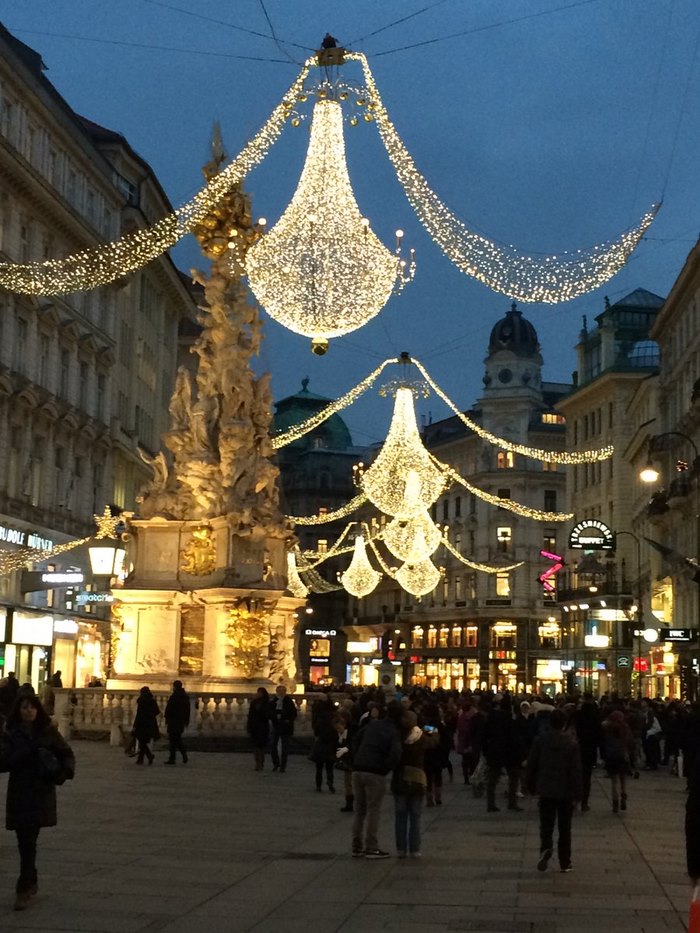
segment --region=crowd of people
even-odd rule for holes
[[[521,799],[528,794],[539,797],[540,845],[537,869],[545,871],[554,852],[553,829],[558,828],[557,854],[561,872],[572,871],[572,814],[578,805],[582,813],[589,812],[593,769],[602,765],[611,785],[611,812],[615,814],[628,810],[630,782],[639,778],[641,770],[656,771],[664,767],[685,780],[687,789],[686,830],[688,875],[696,882],[700,875],[700,704],[611,696],[596,700],[589,694],[574,698],[513,697],[509,692],[458,692],[417,688],[388,702],[380,687],[360,691],[322,692],[312,704],[311,715],[314,741],[310,757],[315,766],[315,790],[335,792],[335,774],[342,772],[345,797],[344,812],[353,812],[352,856],[373,859],[390,857],[376,839],[382,802],[388,784],[394,799],[397,856],[421,857],[421,808],[442,805],[443,773],[453,779],[451,756],[453,750],[461,764],[462,778],[476,797],[485,797],[486,812],[498,812],[497,787],[505,774],[507,807],[514,812],[522,812]],[[262,768],[275,699],[263,698],[257,714],[252,711],[248,727],[258,717],[267,724],[258,735],[256,767]]]
[[[538,796],[540,839],[537,869],[545,872],[554,853],[554,830],[559,830],[556,847],[560,871],[572,871],[572,816],[575,808],[589,812],[593,769],[602,764],[611,783],[611,808],[613,815],[628,810],[630,785],[643,771],[667,768],[687,783],[686,840],[688,874],[695,885],[700,881],[700,705],[608,696],[596,701],[590,693],[576,698],[513,697],[509,692],[455,692],[417,688],[389,699],[380,688],[319,693],[310,710],[314,740],[308,756],[314,766],[315,791],[336,793],[336,777],[342,778],[343,812],[352,814],[351,857],[383,860],[391,854],[380,846],[378,835],[382,804],[388,788],[393,796],[395,845],[398,858],[422,857],[421,815],[424,807],[442,806],[443,775],[456,779],[451,756],[456,756],[463,781],[477,798],[485,798],[486,813],[498,812],[497,788],[505,774],[507,808],[518,813],[525,795]],[[0,683],[0,771],[9,772],[5,826],[16,834],[20,860],[15,909],[24,909],[38,890],[36,851],[40,828],[56,825],[56,787],[75,776],[75,757],[32,688],[11,674]],[[264,771],[266,752],[270,753],[273,771],[285,773],[298,706],[281,684],[272,696],[261,686],[250,704],[247,725],[256,771]],[[147,686],[138,695],[132,731],[136,764],[153,763],[152,741],[160,737],[158,702]],[[190,718],[190,701],[181,681],[175,681],[163,713],[168,736],[168,765],[189,761],[182,737]],[[51,686],[60,687],[58,671]]]

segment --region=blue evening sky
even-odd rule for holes
[[[50,79],[76,111],[123,134],[154,169],[175,206],[199,189],[213,120],[220,120],[228,152],[232,157],[263,122],[295,76],[306,50],[268,37],[272,28],[280,41],[315,49],[327,30],[349,47],[365,51],[394,124],[434,189],[465,222],[486,235],[532,252],[556,252],[590,246],[633,225],[653,201],[665,199],[661,213],[626,268],[606,285],[582,298],[555,306],[520,306],[538,330],[548,380],[568,380],[576,364],[574,348],[584,312],[590,319],[602,310],[605,294],[613,302],[638,286],[666,296],[700,230],[699,2],[693,0],[348,0],[343,3],[299,0],[57,0],[3,0],[0,13],[4,26],[43,55]],[[268,320],[261,365],[272,371],[276,399],[296,391],[305,375],[315,393],[335,397],[356,383],[382,359],[405,350],[419,358],[458,404],[468,408],[479,396],[489,329],[509,308],[509,300],[457,271],[430,239],[412,213],[372,124],[347,129],[348,161],[358,203],[388,246],[399,226],[418,255],[417,279],[368,326],[334,342],[325,358],[313,357],[307,340]],[[287,129],[268,158],[247,180],[256,215],[275,221],[292,195],[303,161],[309,124]],[[383,437],[391,404],[374,393],[344,415],[358,444]],[[177,263],[186,269],[200,262],[195,242],[190,238],[174,251]],[[420,405],[422,414],[438,420],[450,413],[433,397]],[[344,75],[360,84],[360,66],[348,64]],[[458,33],[460,37],[403,48]]]

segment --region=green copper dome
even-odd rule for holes
[[[284,432],[295,425],[300,424],[330,404],[334,400],[311,393],[308,389],[309,378],[303,379],[301,391],[276,403],[272,426],[272,435]],[[349,431],[343,420],[338,414],[334,414],[317,428],[288,446],[300,450],[315,448],[342,451],[352,447],[352,439]]]

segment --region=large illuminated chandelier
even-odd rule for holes
[[[393,292],[412,278],[414,270],[413,255],[408,263],[400,256],[401,231],[397,231],[397,250],[393,253],[382,244],[359,209],[350,183],[345,154],[342,105],[339,100],[321,99],[315,103],[305,166],[293,198],[275,226],[248,251],[246,263],[249,284],[255,296],[271,317],[294,332],[311,337],[314,353],[326,352],[329,338],[346,334],[361,327],[379,313]]]
[[[558,302],[575,298],[603,284],[621,269],[655,217],[659,204],[647,211],[636,226],[615,239],[590,248],[544,256],[528,254],[500,244],[470,230],[437,196],[417,167],[391,121],[365,56],[337,49],[337,65],[349,60],[360,62],[367,88],[356,95],[356,104],[365,108],[365,120],[376,124],[398,178],[415,213],[436,244],[459,269],[499,292],[523,302]],[[231,162],[190,201],[150,227],[130,233],[120,239],[55,260],[27,263],[0,263],[0,286],[16,292],[47,296],[89,289],[115,280],[147,264],[199,225],[206,225],[218,203],[262,161],[288,121],[297,126],[296,104],[307,99],[306,81],[311,69],[323,63],[321,52],[305,61],[300,73],[258,133]],[[388,297],[388,260],[396,266],[396,257],[384,250],[381,273],[371,300],[366,297],[349,311],[339,306],[334,324],[322,318],[320,298],[312,313],[312,324],[321,332],[342,333],[362,325],[351,321],[351,316],[366,314],[368,321]],[[320,140],[322,123],[336,147],[334,185],[342,174],[340,115],[340,99],[349,95],[339,92],[337,101],[330,99],[328,82],[322,82],[316,91],[319,98],[313,132]],[[338,231],[322,200],[312,209],[298,210],[298,230],[306,229],[306,238],[328,236],[329,249],[337,249],[329,231]],[[271,292],[275,286],[260,282],[261,261],[253,263],[254,290]],[[274,295],[266,294],[266,301],[287,327],[296,322],[290,314],[288,324],[283,320],[284,310],[274,305]],[[357,217],[353,217],[351,226],[342,233],[357,247]],[[259,246],[261,258],[266,248],[273,255],[274,239],[268,247]],[[341,204],[347,220],[353,209]],[[287,225],[278,226],[280,243]],[[339,260],[330,252],[340,275]],[[309,189],[311,193],[312,169],[309,165]],[[278,282],[287,275],[284,264]],[[354,116],[349,122],[355,126],[360,121]],[[290,284],[294,281],[289,263]],[[374,237],[368,229],[368,243]]]

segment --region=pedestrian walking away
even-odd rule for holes
[[[634,739],[631,731],[625,720],[624,714],[619,710],[613,710],[603,724],[603,737],[602,746],[607,776],[611,777],[612,799],[612,809],[615,814],[620,810],[625,811],[627,807],[627,777],[632,767],[631,763],[634,753]]]
[[[259,771],[264,770],[265,752],[269,741],[270,723],[269,711],[270,707],[270,699],[268,691],[263,687],[259,687],[254,698],[250,703],[247,721],[247,732],[251,740],[253,747],[255,766],[254,770]]]
[[[160,711],[157,703],[149,687],[143,686],[140,691],[137,701],[137,710],[132,730],[138,745],[138,754],[136,760],[136,765],[142,765],[145,757],[149,760],[149,765],[153,764],[154,756],[150,748],[150,742],[156,740],[161,736],[157,721]]]
[[[20,856],[20,872],[16,885],[15,910],[24,910],[38,891],[38,878],[36,864],[37,843],[40,829],[57,825],[56,787],[75,776],[75,759],[71,749],[52,724],[39,699],[35,696],[19,696],[8,718],[5,731],[0,740],[0,771],[9,772],[6,809],[6,829],[15,832]]]
[[[315,764],[315,783],[317,793],[322,791],[324,771],[329,792],[335,793],[334,780],[334,767],[336,759],[337,741],[338,734],[335,725],[335,709],[330,693],[323,693],[319,699],[315,701],[312,707],[312,729],[315,738],[310,757]]]
[[[190,701],[181,681],[176,679],[172,685],[173,691],[167,702],[164,714],[169,742],[169,757],[164,764],[175,765],[176,761],[176,754],[179,750],[184,765],[188,762],[188,755],[182,739],[182,736],[190,721]]]
[[[579,748],[573,730],[564,731],[566,716],[561,710],[555,709],[550,715],[548,732],[536,738],[531,748],[527,764],[527,784],[529,792],[539,795],[540,839],[540,854],[537,866],[539,871],[545,871],[553,853],[553,836],[555,825],[558,824],[558,857],[561,872],[568,872],[572,870],[571,854],[572,850],[571,828],[574,803],[581,799],[582,787],[581,761]]]

